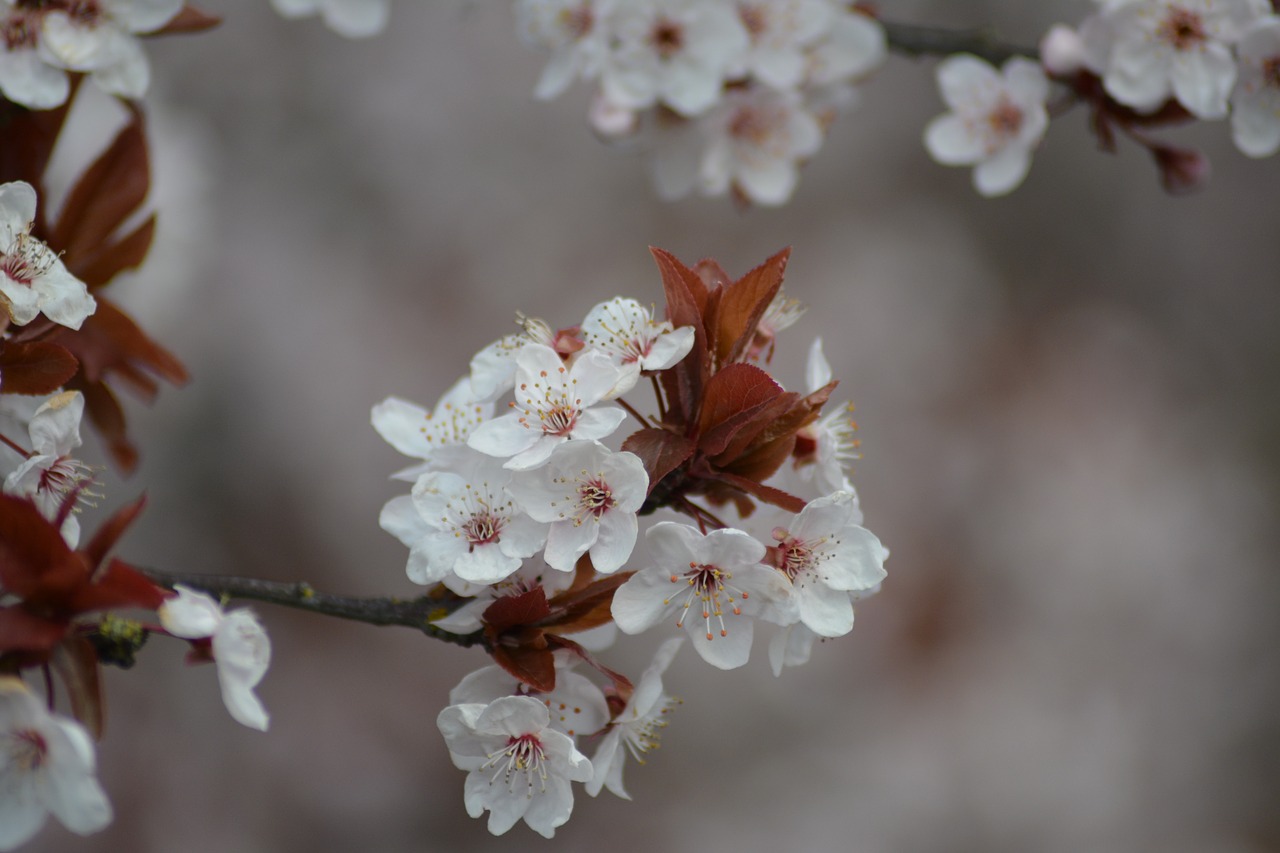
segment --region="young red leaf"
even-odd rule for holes
[[[95,252],[143,202],[149,189],[150,179],[149,160],[142,113],[136,107],[131,109],[131,120],[117,135],[109,147],[89,166],[69,192],[48,240],[51,247],[65,253],[67,266],[73,270],[82,256]]]
[[[781,285],[791,249],[785,248],[723,290],[716,313],[714,330],[710,333],[714,341],[713,354],[716,365],[724,365],[740,360],[755,336],[757,326]]]
[[[557,634],[570,634],[595,628],[612,620],[611,604],[615,590],[631,576],[634,572],[621,572],[603,578],[580,590],[565,592],[553,598],[550,603],[554,615],[542,623],[541,627],[555,629]]]
[[[650,250],[657,264],[662,279],[667,305],[667,317],[676,327],[691,326],[695,329],[695,342],[689,354],[679,363],[663,374],[669,404],[679,410],[671,413],[681,425],[695,417],[703,386],[710,374],[707,337],[702,311],[695,293],[705,293],[705,287],[695,273],[666,251],[651,246]]]
[[[91,642],[86,637],[68,636],[54,649],[51,662],[67,691],[73,715],[89,732],[95,740],[100,740],[103,733],[105,718],[97,654]]]
[[[73,612],[83,612],[132,607],[154,610],[162,604],[166,595],[164,590],[131,566],[118,559],[112,559],[103,570],[96,573],[92,583],[85,585],[68,599],[67,605]]]
[[[205,31],[221,24],[222,19],[218,16],[207,13],[188,3],[163,27],[151,34],[156,35],[183,34]]]
[[[61,641],[67,632],[68,622],[62,619],[48,619],[31,613],[20,604],[0,608],[0,655],[12,652],[34,653],[41,656],[45,655]]]
[[[177,386],[188,379],[187,371],[177,358],[147,336],[128,315],[103,296],[98,296],[96,310],[78,331],[65,333],[58,339],[81,361],[83,378],[90,383],[100,381],[113,372],[118,374],[147,400],[154,396],[157,386],[142,370],[151,373]]]
[[[622,444],[622,450],[633,453],[640,458],[649,477],[648,493],[651,493],[657,484],[691,456],[695,448],[694,442],[684,437],[660,428],[644,428],[630,435]]]
[[[0,98],[0,184],[20,180],[32,184],[39,197],[43,197],[43,176],[77,90],[80,75],[73,75],[71,89],[66,102],[61,106],[48,110],[27,110]],[[38,205],[34,231],[38,237],[46,234],[46,205]]]
[[[491,654],[494,661],[511,675],[534,690],[546,693],[555,689],[556,677],[554,657],[550,648],[532,648],[524,645],[512,646],[496,645]]]
[[[746,413],[783,393],[783,389],[767,372],[756,366],[743,363],[729,364],[713,375],[708,382],[698,421],[697,435],[704,435],[718,425],[734,417]]]
[[[0,493],[0,588],[27,601],[41,601],[47,597],[59,595],[79,581],[87,572],[63,539],[60,533],[40,512],[29,499]]]
[[[74,260],[75,267],[69,270],[79,278],[92,290],[103,286],[124,270],[137,268],[144,261],[154,236],[156,219],[153,214],[126,236],[107,246]]]
[[[107,444],[107,448],[117,465],[127,474],[137,465],[138,455],[137,449],[128,438],[124,413],[114,394],[104,382],[85,382],[81,376],[68,383],[68,388],[82,391],[85,398],[86,412],[92,425]]]
[[[3,377],[3,389],[5,393],[25,395],[41,395],[52,394],[66,384],[75,374],[79,366],[77,359],[64,347],[52,342],[40,341],[25,343],[8,341],[0,343],[0,373]]]
[[[804,508],[805,502],[801,499],[782,490],[768,486],[748,478],[729,473],[721,473],[717,476],[719,480],[763,501],[779,507],[793,513],[798,513]]]
[[[547,601],[545,591],[540,585],[526,592],[516,595],[499,597],[483,612],[482,620],[495,635],[515,627],[534,625],[549,615],[551,611]]]

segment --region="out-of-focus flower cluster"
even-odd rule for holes
[[[807,661],[815,640],[848,634],[854,622],[853,602],[879,590],[887,552],[866,528],[846,465],[858,452],[849,406],[821,414],[836,386],[818,340],[811,345],[804,391],[787,391],[767,370],[779,335],[802,311],[781,290],[785,251],[736,281],[710,260],[688,268],[666,252],[655,250],[667,301],[664,317],[632,297],[617,297],[593,307],[580,323],[561,329],[521,315],[519,329],[485,347],[431,411],[394,397],[374,406],[371,423],[388,442],[417,463],[394,476],[413,483],[411,491],[386,503],[380,523],[410,549],[406,573],[441,603],[435,626],[479,640],[497,664],[469,675],[454,691],[438,722],[457,767],[468,771],[464,801],[473,817],[489,811],[489,829],[502,834],[521,819],[548,838],[571,815],[573,781],[623,796],[622,763],[653,748],[673,699],[662,690],[661,677],[684,639],[709,665],[726,670],[747,664],[757,623],[771,626],[769,656],[774,672]],[[663,644],[651,668],[635,683],[594,657],[621,633],[637,634],[666,626],[685,635]],[[597,744],[593,759],[578,751],[580,740]],[[633,401],[639,392],[654,395],[647,405]]]

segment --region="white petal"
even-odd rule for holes
[[[389,0],[332,0],[325,6],[324,15],[325,24],[335,32],[349,38],[361,38],[374,35],[385,29],[389,15]]]
[[[623,567],[633,551],[638,533],[638,523],[636,514],[614,510],[605,514],[599,521],[598,532],[594,543],[590,548],[592,564],[598,573],[609,574]]]
[[[924,136],[924,144],[930,155],[938,162],[944,165],[969,165],[980,161],[985,155],[985,146],[980,136],[972,131],[967,123],[959,114],[947,113],[934,119],[927,125]]]
[[[224,620],[224,615],[220,606],[211,596],[178,584],[174,589],[176,597],[166,599],[157,610],[158,615],[164,628],[173,636],[185,639],[196,639],[212,637]]]
[[[1030,167],[1031,155],[1027,150],[1014,146],[1007,146],[995,156],[980,163],[974,168],[973,183],[979,193],[988,197],[1002,195],[1012,191],[1023,181]]]
[[[396,397],[389,397],[373,407],[371,411],[371,424],[381,437],[399,452],[407,456],[423,459],[427,458],[431,449],[426,441],[423,429],[426,424],[427,410],[415,404]]]
[[[673,591],[678,592],[685,587],[670,582],[670,571],[660,568],[651,568],[639,571],[620,586],[615,593],[612,603],[612,613],[619,629],[628,634],[640,633],[654,626],[674,609],[674,604],[669,605],[666,599]]]

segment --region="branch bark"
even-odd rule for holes
[[[1009,43],[999,39],[987,30],[961,30],[924,26],[881,20],[891,50],[911,57],[934,56],[944,56],[957,53],[970,53],[998,66],[1013,56],[1022,56],[1035,60],[1039,59],[1038,49]]]
[[[284,583],[257,579],[171,572],[144,568],[144,573],[157,583],[169,588],[178,584],[221,597],[259,601],[368,624],[412,627],[435,639],[463,647],[486,646],[482,630],[463,635],[451,633],[433,625],[429,620],[447,614],[466,601],[425,595],[409,600],[393,598],[369,598],[338,596],[317,592],[306,582]]]

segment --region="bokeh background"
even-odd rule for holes
[[[1162,193],[1146,155],[1126,144],[1117,157],[1098,153],[1079,111],[1054,122],[1025,185],[1004,200],[979,199],[966,172],[932,164],[919,141],[925,122],[941,110],[929,62],[893,58],[831,133],[788,207],[741,211],[725,200],[656,201],[640,152],[603,145],[587,130],[583,88],[545,105],[530,95],[544,58],[519,44],[508,2],[396,0],[389,32],[366,42],[343,41],[313,21],[286,23],[257,0],[206,4],[227,22],[208,34],[152,41],[151,115],[161,232],[148,268],[114,291],[192,370],[191,385],[129,410],[145,456],[137,475],[107,484],[116,501],[146,491],[152,504],[124,544],[126,558],[167,569],[299,580],[339,593],[412,595],[402,546],[376,526],[379,507],[404,487],[386,478],[404,462],[368,426],[370,405],[393,393],[431,406],[479,347],[508,330],[516,309],[568,326],[614,294],[661,298],[648,244],[743,272],[782,246],[794,247],[787,289],[812,309],[781,341],[774,364],[783,382],[799,386],[809,340],[822,334],[843,394],[857,403],[865,454],[854,471],[869,525],[893,551],[883,594],[860,605],[853,634],[817,647],[809,666],[772,677],[760,641],[748,667],[722,674],[686,652],[667,675],[667,687],[685,700],[649,765],[626,770],[634,802],[578,796],[573,819],[548,843],[521,825],[497,840],[463,811],[462,785],[433,722],[451,687],[483,657],[414,635],[259,606],[276,654],[260,693],[273,717],[269,735],[243,729],[225,715],[212,669],[183,667],[181,645],[155,639],[135,671],[108,674],[109,728],[98,761],[118,816],[109,830],[82,840],[51,824],[29,849],[59,851],[783,850],[924,851],[1267,851],[1280,849],[1280,684],[1277,570],[1280,398],[1280,161],[1251,162],[1234,150],[1222,122],[1171,135],[1210,153],[1216,173],[1205,192],[1176,200]],[[1029,44],[1054,21],[1080,21],[1092,3],[885,2],[886,17],[937,24],[984,25]],[[666,634],[657,630],[607,652],[610,664],[637,674]],[[86,131],[58,155],[63,184],[96,136]],[[111,112],[103,100],[76,119],[90,124]]]

